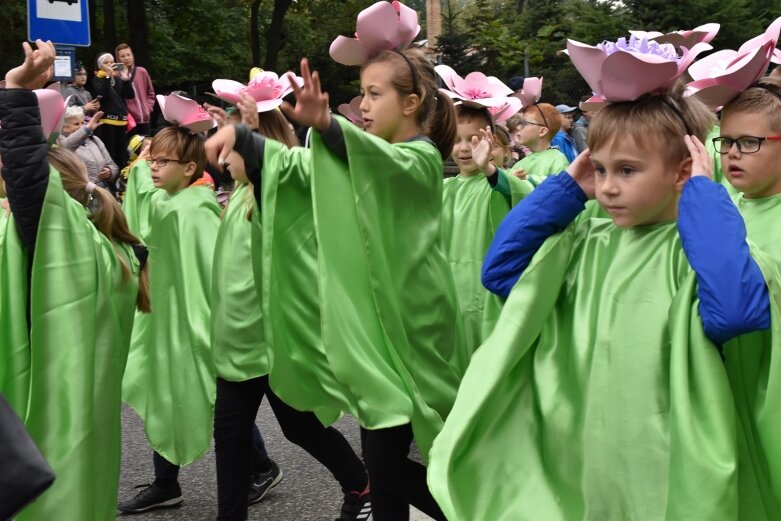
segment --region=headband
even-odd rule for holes
[[[664,97],[660,97],[661,101],[668,107],[672,110],[679,119],[683,125],[687,135],[693,135],[691,130],[679,108],[677,107],[667,99]]]
[[[751,88],[757,88],[762,89],[770,93],[776,97],[781,101],[781,92],[780,92],[774,88],[758,83],[754,83],[748,87]]]
[[[411,72],[412,80],[412,93],[420,95],[422,94],[418,90],[418,85],[416,71],[414,66],[410,59],[401,51],[394,49],[392,51],[399,55],[405,60],[409,67]]]

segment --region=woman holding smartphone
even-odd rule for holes
[[[115,63],[114,58],[110,53],[101,53],[96,60],[97,69],[91,85],[93,96],[101,98],[100,104],[103,115],[100,121],[102,124],[96,128],[95,135],[102,140],[115,163],[122,169],[127,164],[127,146],[128,112],[125,100],[135,96],[126,68],[120,63]]]

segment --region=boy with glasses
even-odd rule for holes
[[[123,398],[143,419],[148,440],[154,451],[155,481],[132,498],[119,504],[119,510],[126,513],[137,513],[153,509],[176,506],[183,501],[178,479],[179,466],[192,463],[208,451],[211,443],[215,385],[210,333],[212,264],[221,212],[213,190],[202,179],[206,162],[203,138],[182,127],[166,127],[154,137],[150,148],[144,151],[131,168],[124,204],[131,225],[148,247],[152,294],[152,313],[144,320],[137,320],[134,326],[127,366],[123,381]]]
[[[528,106],[522,110],[519,131],[516,135],[516,145],[522,145],[529,149],[531,153],[514,165],[510,173],[530,182],[535,186],[542,182],[546,177],[562,172],[569,166],[569,162],[564,154],[558,150],[551,147],[551,141],[561,127],[561,116],[556,108],[546,103],[541,103]]]

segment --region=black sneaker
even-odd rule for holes
[[[153,484],[140,485],[134,488],[143,488],[134,498],[118,504],[118,509],[122,512],[131,514],[144,512],[155,509],[169,508],[178,507],[183,501],[180,485],[177,482],[172,488],[165,489]]]
[[[276,463],[271,460],[271,468],[268,472],[262,473],[254,474],[251,481],[248,499],[248,504],[253,504],[259,502],[264,498],[268,491],[280,483],[283,478],[283,474]]]
[[[371,510],[370,491],[365,491],[361,493],[355,492],[349,492],[345,494],[340,517],[335,521],[369,521],[372,519]]]

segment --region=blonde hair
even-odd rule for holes
[[[202,177],[206,166],[207,160],[204,144],[204,140],[198,135],[182,127],[171,126],[160,130],[153,138],[150,149],[150,157],[155,157],[155,153],[159,151],[165,154],[175,154],[179,160],[188,163],[193,161],[196,165],[196,171],[190,179],[190,185]]]
[[[439,151],[443,159],[450,155],[457,135],[456,118],[453,102],[447,95],[437,95],[438,89],[437,77],[433,65],[419,49],[407,49],[401,52],[393,51],[382,51],[370,59],[362,66],[361,73],[370,65],[377,63],[387,63],[392,65],[394,69],[392,84],[393,88],[402,96],[416,94],[420,100],[420,104],[416,117],[417,123],[424,129],[424,133],[432,140]]]
[[[124,214],[119,204],[108,191],[100,187],[94,187],[92,194],[87,192],[87,184],[89,180],[84,162],[74,153],[61,147],[56,147],[48,150],[48,161],[60,174],[63,186],[69,196],[84,206],[88,207],[91,195],[98,201],[94,208],[89,215],[89,219],[95,226],[109,241],[125,243],[131,246],[140,244],[139,239],[134,236],[129,228]],[[139,311],[148,313],[150,309],[149,284],[147,267],[145,266],[139,275],[139,285],[136,305]],[[125,258],[115,251],[117,259],[120,265],[124,283],[130,279],[130,268]]]
[[[669,165],[676,165],[690,156],[683,138],[688,132],[695,135],[702,141],[715,123],[715,117],[705,105],[693,96],[683,97],[683,83],[678,83],[669,93],[646,95],[635,101],[609,104],[597,112],[590,122],[588,136],[588,146],[593,151],[607,146],[618,136],[632,138],[638,143],[642,143],[653,137],[659,141],[659,149],[665,156]]]
[[[736,112],[745,112],[764,115],[770,126],[776,132],[781,132],[781,77],[775,76],[765,76],[753,84],[725,106],[722,111],[722,119],[729,114]]]

